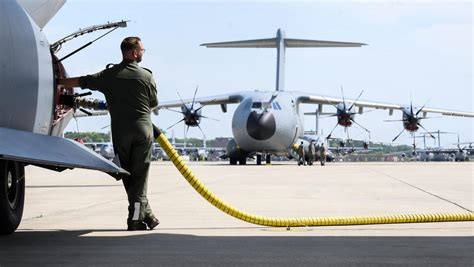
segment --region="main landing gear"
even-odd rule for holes
[[[4,235],[12,233],[17,229],[21,221],[23,212],[25,191],[24,167],[22,163],[16,162],[14,161],[0,160],[0,235]]]

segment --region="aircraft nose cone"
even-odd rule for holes
[[[268,112],[258,113],[256,111],[252,111],[249,116],[247,122],[247,131],[251,137],[257,140],[266,140],[270,138],[274,135],[276,128],[275,118],[272,113]]]

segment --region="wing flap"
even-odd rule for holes
[[[7,128],[0,127],[0,159],[4,159],[44,166],[64,168],[80,168],[96,170],[112,174],[123,174],[128,175],[129,173],[121,168],[92,151],[86,147],[74,141],[68,139],[52,136],[39,134]]]

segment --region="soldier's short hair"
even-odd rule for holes
[[[142,40],[138,37],[126,37],[122,42],[120,46],[122,53],[125,53],[131,50],[138,49],[140,49],[139,42]]]

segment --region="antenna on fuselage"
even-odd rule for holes
[[[286,48],[299,48],[322,47],[360,47],[367,44],[362,43],[329,41],[313,40],[295,39],[285,38],[285,34],[283,30],[279,29],[278,30],[275,38],[262,39],[248,40],[212,43],[205,43],[200,45],[209,48],[277,48],[276,85],[276,91],[284,91],[284,79],[285,57]]]

